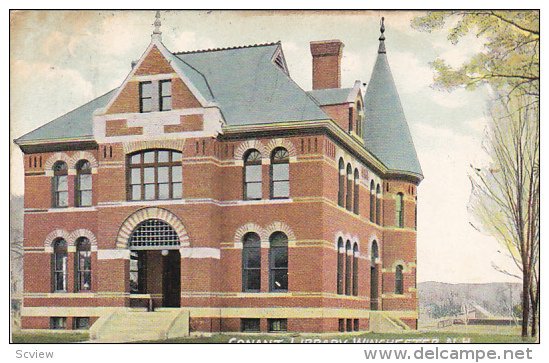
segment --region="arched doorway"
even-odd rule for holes
[[[370,310],[378,310],[379,306],[378,305],[378,300],[379,294],[378,296],[379,287],[378,266],[377,262],[379,257],[378,245],[376,241],[373,241],[371,247],[370,280]]]
[[[179,249],[181,244],[179,236],[175,229],[166,221],[156,218],[150,218],[142,221],[132,231],[128,240],[128,247],[130,251],[130,293],[136,296],[142,295],[147,297],[153,302],[153,306],[170,307],[179,307],[181,292],[181,259]]]

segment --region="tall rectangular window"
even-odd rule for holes
[[[53,167],[54,176],[52,181],[53,197],[53,207],[68,207],[68,168],[66,163],[62,161],[57,161]]]
[[[276,148],[273,152],[271,158],[271,198],[275,199],[280,198],[289,198],[290,189],[289,182],[289,154],[287,150],[283,148]]]
[[[244,199],[249,200],[258,200],[262,198],[262,175],[261,154],[256,150],[250,150],[247,154],[244,160]]]
[[[288,291],[288,238],[283,232],[275,232],[270,237],[269,263],[270,265],[270,291]]]
[[[250,232],[245,235],[243,239],[242,264],[242,277],[243,283],[242,290],[245,292],[256,292],[260,291],[261,269],[261,252],[260,237],[256,233]]]
[[[76,171],[77,175],[76,178],[75,201],[75,205],[81,207],[92,206],[92,171],[91,164],[86,160],[82,160],[77,163],[76,167]]]
[[[54,242],[53,248],[54,248],[52,260],[53,284],[53,292],[67,292],[68,269],[68,265],[67,242],[63,239],[59,239]]]
[[[159,106],[160,111],[168,111],[172,109],[172,92],[171,81],[169,80],[164,80],[166,81],[161,81],[159,82],[160,100],[160,108]]]
[[[153,111],[153,102],[152,98],[153,92],[153,87],[152,82],[149,81],[145,82],[140,82],[139,86],[140,106],[140,112],[144,113]]]
[[[182,166],[181,164],[182,156],[181,152],[166,150],[149,150],[135,153],[128,157],[128,200],[156,200],[177,199],[182,198]]]
[[[397,226],[400,228],[404,228],[404,197],[402,193],[398,193],[396,199],[396,218]]]

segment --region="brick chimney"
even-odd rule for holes
[[[313,68],[312,75],[313,89],[341,88],[341,63],[342,51],[344,44],[339,40],[326,40],[324,41],[314,41],[310,42],[310,48],[313,59],[312,68]]]

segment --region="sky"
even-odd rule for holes
[[[418,281],[469,282],[517,281],[494,270],[493,263],[515,272],[515,268],[494,239],[475,230],[470,223],[475,221],[466,211],[471,188],[468,176],[470,165],[479,165],[487,160],[482,148],[489,92],[485,88],[474,91],[458,90],[451,92],[432,89],[433,71],[428,64],[439,56],[453,66],[458,66],[483,48],[482,39],[467,35],[456,46],[447,41],[447,29],[431,33],[418,32],[410,27],[410,19],[422,13],[389,11],[309,12],[165,11],[161,13],[163,42],[171,52],[281,41],[291,77],[305,90],[311,90],[311,57],[308,43],[315,40],[340,39],[345,45],[342,62],[342,87],[352,87],[356,79],[368,83],[377,54],[380,17],[385,17],[387,55],[425,177],[418,190]],[[150,42],[155,13],[150,11],[24,11],[10,14],[10,138],[16,138],[120,85],[130,71],[131,61],[139,58]],[[12,194],[23,194],[22,153],[12,143],[11,148]]]

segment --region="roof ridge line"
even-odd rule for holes
[[[174,55],[188,54],[197,53],[213,52],[218,51],[232,50],[237,49],[242,49],[267,46],[280,45],[281,41],[280,40],[275,42],[263,43],[247,45],[235,46],[229,47],[211,48],[199,50],[183,51],[177,52],[173,52]]]

